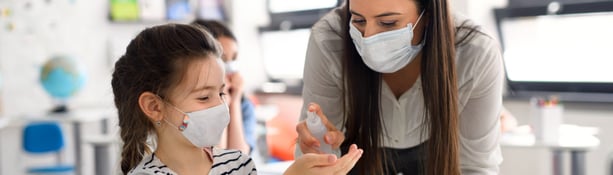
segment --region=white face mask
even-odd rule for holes
[[[185,115],[181,126],[177,126],[171,123],[164,119],[167,123],[175,127],[182,132],[183,136],[191,142],[195,146],[199,148],[211,147],[218,144],[221,138],[224,129],[228,126],[230,118],[229,115],[229,111],[226,104],[222,103],[220,105],[205,109],[197,111],[186,113],[173,106],[177,110]]]
[[[364,38],[362,34],[354,25],[350,23],[350,35],[357,50],[365,64],[372,70],[383,73],[392,73],[397,71],[404,67],[414,59],[424,46],[425,39],[416,46],[412,46],[411,43],[414,35],[413,30],[421,18],[424,12],[422,11],[414,26],[410,23],[404,28],[396,30],[384,32],[365,38]]]
[[[238,66],[237,61],[229,61],[225,63],[224,62],[225,67],[225,71],[227,75],[228,74],[234,73],[239,71]]]

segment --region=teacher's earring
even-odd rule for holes
[[[161,121],[157,121],[156,124],[157,126],[161,126]]]

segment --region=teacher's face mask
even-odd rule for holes
[[[414,46],[410,44],[414,35],[413,30],[420,20],[424,12],[422,12],[414,25],[410,23],[405,27],[400,29],[380,33],[364,38],[362,34],[353,24],[349,23],[350,30],[349,32],[357,51],[366,65],[373,70],[382,73],[392,73],[397,71],[404,67],[413,60],[422,49],[424,45],[425,40],[423,40],[417,45]]]

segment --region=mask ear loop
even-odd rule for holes
[[[412,27],[412,32],[415,28],[415,26],[417,26],[417,25],[420,21],[420,20],[422,17],[425,11],[426,10],[422,10],[422,13],[421,11],[420,15],[415,23],[415,25],[413,26]]]
[[[188,126],[190,117],[186,113],[179,109],[175,106],[171,104],[162,98],[158,95],[156,94],[163,102],[171,106],[176,110],[182,113],[183,115],[183,120],[181,125],[177,127],[179,131],[184,131]],[[170,124],[172,124],[166,120],[166,119],[162,119],[164,120]],[[160,124],[159,120],[158,122],[158,126]]]

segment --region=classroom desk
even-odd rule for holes
[[[284,161],[272,163],[265,164],[257,166],[257,173],[260,175],[283,175],[283,174],[291,164],[293,164],[294,161],[292,160],[290,161]]]
[[[0,116],[0,141],[2,138],[2,129],[9,125],[9,119],[5,118],[7,117]],[[4,174],[3,173],[1,170],[5,167],[3,167],[2,152],[3,148],[2,147],[3,144],[0,144],[0,175]]]
[[[571,156],[571,175],[585,175],[585,167],[586,163],[585,156],[586,152],[598,147],[601,141],[595,136],[598,132],[597,128],[589,127],[583,127],[572,125],[562,125],[560,129],[561,131],[559,143],[553,144],[538,143],[532,134],[527,131],[521,131],[526,130],[527,126],[518,127],[520,131],[511,133],[503,133],[500,141],[501,147],[532,148],[546,148],[552,151],[553,155],[552,159],[554,175],[564,175],[562,156],[564,152],[570,152]],[[258,174],[267,175],[281,175],[294,161],[284,161],[281,162],[266,164],[258,166]]]
[[[568,151],[571,155],[571,175],[585,175],[585,168],[586,162],[585,157],[585,153],[596,148],[600,145],[600,140],[595,136],[598,132],[598,129],[593,127],[584,127],[573,125],[563,125],[560,128],[560,137],[558,143],[541,143],[535,140],[534,135],[527,131],[529,127],[525,126],[521,126],[512,132],[503,133],[500,141],[501,147],[532,148],[546,148],[552,151],[552,166],[554,175],[564,175],[563,153]]]
[[[73,109],[67,113],[47,113],[27,114],[20,117],[16,120],[20,120],[24,122],[41,121],[57,121],[63,123],[67,123],[71,124],[73,130],[72,135],[74,143],[74,158],[75,174],[79,175],[83,174],[82,169],[82,145],[81,126],[83,123],[96,122],[100,122],[101,126],[101,133],[104,134],[108,133],[107,128],[108,118],[115,115],[115,108],[76,108],[78,109]]]

